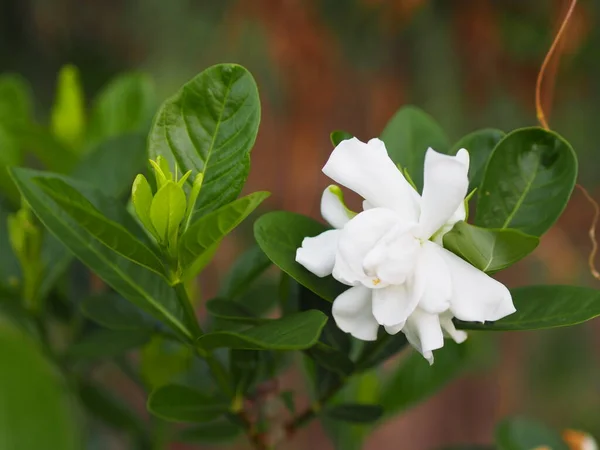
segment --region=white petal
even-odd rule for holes
[[[372,313],[372,305],[371,290],[363,286],[357,286],[349,289],[338,296],[333,302],[332,313],[337,326],[343,331],[361,340],[370,341],[376,340],[379,326]]]
[[[402,330],[402,329],[405,325],[405,321],[400,323],[396,325],[386,326],[384,326],[386,332],[391,335],[395,335]]]
[[[414,285],[415,295],[419,296],[418,304],[420,308],[427,312],[437,314],[448,310],[452,296],[452,283],[448,266],[441,253],[443,250],[440,246],[430,241],[426,241],[422,245],[415,271],[414,280]]]
[[[344,203],[342,191],[338,186],[330,185],[323,192],[321,200],[321,213],[324,219],[333,227],[340,230],[354,215],[351,211],[348,210]]]
[[[334,267],[336,253],[341,230],[329,230],[315,237],[308,237],[303,240],[302,247],[298,248],[296,252],[296,261],[302,265],[311,272],[320,277],[331,275]]]
[[[464,149],[459,152],[460,156],[451,156],[438,153],[429,147],[425,157],[423,194],[421,200],[421,215],[419,221],[421,226],[420,237],[428,239],[440,229],[453,215],[464,201],[468,187],[468,153]]]
[[[452,283],[452,295],[450,311],[460,320],[481,322],[498,320],[515,312],[516,310],[513,304],[510,292],[504,285],[447,250],[442,249],[440,253],[444,258],[449,267]]]
[[[409,316],[416,308],[418,299],[413,294],[406,283],[399,285],[393,285],[382,289],[374,290],[372,294],[373,314],[378,323],[385,326],[393,326],[406,321]]]
[[[378,139],[372,139],[366,144],[354,138],[341,142],[333,151],[327,163],[323,168],[323,173],[338,183],[356,192],[375,208],[382,207],[393,209],[402,215],[405,220],[416,221],[418,217],[418,195],[406,180],[388,155],[384,143]]]
[[[394,211],[383,208],[375,208],[360,213],[351,220],[341,231],[333,273],[335,278],[344,283],[353,285],[359,282],[365,283],[371,287],[383,287],[375,277],[370,277],[364,272],[363,263],[366,255],[375,245],[399,220],[399,215]]]
[[[453,315],[449,311],[439,315],[440,320],[440,324],[443,330],[445,336],[452,338],[455,342],[460,344],[466,340],[468,336],[466,332],[461,330],[457,330],[454,325],[452,321]]]
[[[418,308],[411,314],[402,331],[404,332],[410,344],[426,358],[433,365],[433,355],[432,351],[441,348],[444,344],[444,340],[438,314],[430,314]]]

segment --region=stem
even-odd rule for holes
[[[182,307],[188,320],[189,324],[192,328],[192,330],[196,336],[201,336],[203,333],[196,317],[196,313],[190,300],[185,287],[184,283],[178,282],[173,286],[180,304]]]

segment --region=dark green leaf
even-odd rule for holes
[[[227,331],[220,331],[206,334],[198,338],[197,343],[200,347],[208,351],[222,347],[252,350],[268,349],[273,350],[301,350],[311,347],[316,343],[327,320],[326,316],[319,311],[307,311],[300,313],[292,314],[279,319],[275,319],[268,322],[239,332]]]
[[[377,421],[383,414],[383,407],[379,405],[361,404],[339,404],[325,409],[324,413],[329,417],[336,420],[354,423],[371,423]]]
[[[208,312],[214,317],[231,321],[249,324],[259,324],[271,321],[270,320],[261,318],[254,315],[242,304],[224,299],[217,298],[208,301],[206,305]]]
[[[11,122],[28,122],[31,118],[33,110],[30,85],[28,85],[27,81],[18,75],[12,74],[4,74],[0,76],[0,122],[4,123]]]
[[[169,421],[196,423],[194,422],[209,422],[218,418],[228,412],[229,406],[228,402],[220,398],[211,396],[185,386],[177,385],[167,385],[159,388],[151,393],[147,403],[148,410],[155,415]]]
[[[193,444],[219,444],[229,442],[235,440],[241,433],[242,429],[238,425],[226,420],[217,420],[219,421],[210,422],[182,430],[178,435],[176,440],[181,442]]]
[[[342,352],[332,347],[321,342],[317,342],[316,345],[306,350],[306,354],[313,359],[320,365],[328,370],[344,376],[350,375],[354,369],[354,363]]]
[[[465,366],[469,356],[469,343],[457,344],[450,340],[446,340],[443,348],[434,352],[435,360],[434,364],[430,366],[423,356],[415,351],[402,361],[390,378],[383,387],[380,397],[380,401],[384,408],[387,416],[394,415],[423,400],[435,392],[460,373]]]
[[[181,238],[179,249],[180,262],[184,273],[185,280],[197,275],[197,261],[213,246],[217,244],[236,227],[267,198],[270,194],[266,192],[257,192],[236,200],[202,217],[190,226]]]
[[[523,128],[510,133],[498,143],[489,160],[479,192],[475,223],[480,226],[491,228],[514,228],[533,235],[540,236],[552,226],[564,209],[574,187],[577,174],[577,160],[574,152],[569,143],[555,133],[538,128]]]
[[[414,106],[404,106],[392,117],[383,130],[380,137],[384,141],[390,158],[408,172],[420,192],[423,186],[424,160],[425,154],[429,146],[440,153],[447,153],[450,148],[447,138],[440,126],[427,114]]]
[[[475,131],[461,138],[453,147],[449,154],[454,155],[461,149],[464,148],[469,152],[470,161],[468,179],[469,177],[469,191],[479,187],[481,183],[487,162],[493,150],[497,144],[505,135],[503,131],[489,128]]]
[[[79,361],[116,357],[135,349],[139,348],[146,344],[151,338],[151,334],[146,331],[127,331],[105,330],[99,330],[85,336],[74,343],[67,351],[67,358]]]
[[[404,334],[402,332],[395,335],[390,335],[385,332],[380,330],[380,331],[377,341],[367,342],[364,345],[359,358],[356,364],[356,371],[363,371],[375,367],[384,362],[404,349],[408,343]]]
[[[567,444],[563,441],[558,433],[542,424],[536,421],[529,419],[516,417],[507,419],[498,425],[496,432],[496,443],[499,450],[531,450],[539,448],[547,448],[553,450],[569,450]]]
[[[335,130],[330,134],[330,138],[331,142],[334,146],[336,146],[344,140],[352,139],[353,135],[347,132],[339,130]]]
[[[33,178],[58,178],[54,175],[25,169],[13,169],[11,173],[18,187],[42,223],[78,257],[101,277],[104,281],[127,299],[166,324],[182,338],[193,339],[195,318],[186,315],[173,289],[162,279],[153,272],[135,264],[104,246],[74,221],[40,188],[33,182]],[[127,217],[133,222],[133,218],[118,203],[109,201],[98,192],[82,185],[78,188],[106,217],[124,224]]]
[[[514,304],[517,312],[495,322],[482,323],[462,322],[458,321],[458,326],[463,329],[470,329],[496,331],[507,331],[541,329],[575,325],[587,321],[600,315],[600,291],[585,287],[554,285],[528,286],[511,290]]]
[[[258,378],[261,360],[259,351],[253,350],[246,350],[232,349],[230,353],[229,363],[234,387],[236,394],[244,396],[254,384]]]
[[[269,259],[300,284],[306,287],[322,298],[331,302],[346,288],[331,277],[320,278],[308,271],[295,260],[297,250],[305,237],[313,237],[327,230],[326,226],[302,215],[288,212],[278,211],[265,214],[256,221],[254,227],[254,234],[257,242]]]
[[[528,235],[520,231],[511,229],[490,229],[482,228],[460,221],[455,224],[452,230],[444,235],[443,239],[444,247],[479,269],[487,273],[493,273],[508,267],[526,256],[534,250],[540,242],[538,237]]]
[[[204,180],[200,196],[196,204],[195,218],[233,201],[239,194],[248,174],[250,162],[249,153],[255,141],[260,119],[260,103],[256,84],[250,73],[242,67],[234,64],[222,64],[208,68],[184,85],[178,93],[163,104],[155,118],[149,138],[149,155],[154,160],[160,155],[167,159],[172,168],[177,163],[182,174],[192,169],[191,182],[198,173],[204,173]]]
[[[0,121],[0,194],[5,195],[14,205],[18,204],[19,198],[19,194],[14,184],[8,175],[7,167],[16,166],[20,165],[22,161],[22,154],[18,139],[10,133],[10,132]]]
[[[67,386],[56,368],[47,361],[42,354],[37,343],[27,336],[11,326],[0,318],[0,364],[2,368],[0,378],[0,432],[2,448],[14,450],[50,449],[79,450],[83,447],[76,418],[74,406],[68,392]]]
[[[93,321],[107,328],[117,330],[158,330],[161,324],[144,311],[117,294],[112,293],[93,296],[86,299],[82,302],[81,307],[83,314]]]
[[[219,296],[232,299],[244,293],[252,283],[270,267],[272,263],[262,250],[257,246],[253,246],[238,258],[225,278],[219,290]]]

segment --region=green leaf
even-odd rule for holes
[[[513,331],[551,328],[575,325],[594,318],[600,315],[600,291],[585,287],[554,285],[547,285],[543,286],[528,286],[511,290],[516,312],[495,322],[475,323],[457,321],[458,326],[463,329],[498,331]]]
[[[17,287],[21,274],[18,260],[11,247],[8,234],[8,221],[9,213],[0,202],[0,286],[1,290],[9,291]]]
[[[501,130],[488,128],[475,131],[461,138],[453,147],[449,154],[454,156],[460,149],[464,148],[468,151],[470,160],[468,177],[469,179],[469,191],[479,187],[481,183],[487,162],[493,150],[497,144],[506,134]]]
[[[176,242],[180,224],[184,217],[186,208],[186,197],[183,189],[174,182],[169,181],[159,189],[152,201],[150,209],[150,218],[161,242],[170,244]]]
[[[531,450],[539,448],[546,448],[554,450],[568,450],[568,445],[563,441],[558,433],[542,424],[536,421],[529,419],[517,417],[506,419],[497,426],[496,433],[496,442],[498,450]]]
[[[85,336],[74,343],[67,351],[67,357],[72,360],[81,361],[116,357],[143,346],[150,340],[151,334],[147,331],[126,331],[104,330],[99,330]]]
[[[261,324],[270,321],[270,319],[264,319],[256,316],[242,304],[221,298],[216,298],[208,301],[206,304],[207,311],[213,316],[220,319],[237,322],[251,324]]]
[[[110,286],[131,302],[167,325],[181,338],[193,340],[195,317],[187,316],[177,298],[176,293],[161,277],[121,256],[108,248],[78,224],[55,203],[33,180],[39,178],[64,178],[51,174],[25,169],[12,169],[11,174],[15,182],[35,213],[44,225],[68,248]],[[82,184],[77,187],[105,216],[122,224],[126,224],[127,217],[132,222],[133,218],[119,204],[104,197],[98,192]]]
[[[251,350],[301,350],[311,347],[316,343],[327,320],[326,316],[320,311],[308,311],[289,315],[279,319],[275,319],[265,323],[239,332],[227,331],[219,331],[206,334],[198,338],[197,342],[198,346],[207,351],[222,347]]]
[[[357,372],[361,372],[376,367],[401,351],[406,347],[408,343],[404,334],[402,332],[395,335],[390,335],[385,332],[380,330],[380,331],[377,341],[365,342],[359,358],[356,364],[356,368]]]
[[[216,421],[206,423],[182,430],[177,437],[175,441],[193,444],[223,444],[234,440],[240,436],[242,429],[236,424],[229,421],[220,419]]]
[[[95,100],[91,114],[88,133],[88,142],[101,142],[113,137],[134,132],[146,132],[149,127],[156,105],[155,85],[148,75],[139,73],[130,73],[117,76],[99,93]]]
[[[175,341],[168,340],[161,336],[153,336],[152,340],[143,347],[140,356],[140,373],[146,385],[151,389],[156,389],[161,386],[171,383],[190,368],[194,357],[193,350],[188,346]]]
[[[0,123],[15,122],[19,122],[23,123],[31,120],[33,111],[33,104],[30,86],[25,79],[18,75],[12,74],[4,74],[0,76]]]
[[[126,331],[147,330],[158,331],[160,328],[160,323],[142,310],[115,293],[108,293],[89,297],[84,300],[81,304],[82,313],[91,320],[109,329]]]
[[[251,74],[243,67],[233,64],[222,64],[208,68],[184,85],[178,93],[163,104],[155,118],[149,138],[149,154],[152,160],[161,155],[166,158],[172,167],[177,163],[182,174],[192,169],[192,178],[199,173],[204,173],[203,187],[196,206],[196,218],[234,200],[240,193],[248,174],[250,162],[249,153],[255,141],[260,119],[260,104],[257,87]]]
[[[68,391],[65,381],[53,365],[45,359],[38,345],[32,339],[11,326],[0,318],[0,364],[2,368],[0,379],[0,432],[2,448],[13,450],[47,449],[78,450],[83,447],[76,418],[76,412]]]
[[[51,115],[50,127],[54,136],[55,136],[78,154],[82,144],[85,131],[85,114],[84,95],[79,78],[79,73],[76,67],[70,65],[66,65],[59,71],[57,90],[56,96],[52,110]]]
[[[404,106],[392,117],[383,130],[380,137],[384,141],[390,158],[408,172],[420,192],[423,186],[424,160],[426,151],[430,147],[441,153],[447,153],[450,148],[448,140],[443,131],[433,118],[418,108],[411,106]]]
[[[508,267],[526,256],[534,250],[540,242],[538,237],[528,235],[520,231],[511,229],[485,229],[460,221],[455,224],[452,230],[444,235],[443,239],[444,247],[479,269],[487,273],[493,273]]]
[[[167,385],[159,388],[151,393],[147,403],[148,410],[153,414],[166,420],[180,422],[196,423],[209,422],[218,418],[228,412],[229,404],[226,400],[205,394],[189,387],[178,385]]]
[[[336,146],[340,143],[345,140],[352,139],[353,135],[345,131],[338,130],[334,130],[336,131],[331,132],[330,137],[331,143],[334,145],[332,146]]]
[[[556,133],[538,128],[523,128],[510,133],[498,143],[489,160],[478,196],[475,224],[488,228],[514,228],[529,234],[539,236],[549,229],[562,213],[574,187],[577,174],[577,160],[574,152],[569,143]]]
[[[153,198],[153,194],[150,185],[144,175],[138,174],[136,177],[132,186],[132,195],[131,197],[134,208],[137,215],[144,227],[156,237],[156,230],[155,230],[150,217],[150,210]]]
[[[316,345],[306,350],[306,354],[324,368],[339,375],[346,376],[350,375],[354,370],[354,363],[342,352],[328,345],[318,341]]]
[[[18,190],[17,190],[9,176],[8,177],[7,167],[20,165],[22,160],[22,154],[18,139],[0,122],[0,148],[2,149],[0,152],[0,193],[4,194],[13,204],[18,204],[19,198]]]
[[[183,235],[180,241],[179,252],[180,264],[184,274],[184,279],[189,279],[196,275],[197,262],[211,247],[219,242],[234,229],[270,195],[268,192],[256,192],[236,200],[202,217],[192,224]]]
[[[137,239],[124,227],[120,224],[112,221],[107,218],[99,211],[75,188],[58,178],[42,178],[34,179],[57,204],[84,229],[100,242],[115,252],[132,261],[163,276],[165,272],[163,265],[154,252]]]
[[[328,417],[340,421],[355,423],[369,423],[376,422],[383,414],[383,407],[379,405],[361,404],[339,404],[325,409],[324,412]]]
[[[430,366],[423,356],[414,350],[407,358],[401,361],[398,367],[384,385],[381,394],[380,401],[384,408],[386,416],[392,416],[423,400],[435,392],[460,373],[465,366],[469,356],[469,343],[457,344],[449,340],[445,340],[443,348],[435,352],[435,363]]]
[[[223,282],[219,290],[219,296],[222,297],[232,299],[246,292],[249,286],[272,265],[270,260],[259,247],[255,245],[241,255],[235,262]]]
[[[343,291],[345,286],[335,280],[331,276],[323,278],[318,277],[307,270],[295,260],[297,250],[305,237],[313,237],[327,230],[326,226],[303,215],[288,212],[278,211],[268,213],[259,218],[254,225],[254,235],[258,244],[270,260],[299,283],[309,289],[322,298],[331,302]]]

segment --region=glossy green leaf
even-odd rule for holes
[[[516,312],[495,322],[479,323],[457,321],[459,328],[468,329],[499,331],[513,331],[551,328],[575,325],[594,318],[600,315],[600,291],[586,287],[553,285],[544,286],[528,286],[511,290]]]
[[[380,397],[380,401],[384,408],[386,416],[394,415],[423,400],[438,390],[452,379],[456,377],[465,366],[469,356],[469,343],[457,344],[449,340],[445,340],[443,348],[434,352],[435,362],[431,366],[422,355],[415,351],[401,361],[398,367],[384,385]]]
[[[127,331],[105,330],[98,330],[81,338],[70,347],[67,352],[67,357],[72,360],[80,361],[114,357],[122,355],[134,349],[138,349],[147,343],[151,339],[151,334],[147,331]]]
[[[148,248],[120,224],[110,220],[94,207],[90,201],[80,194],[78,190],[59,178],[41,178],[35,180],[60,207],[84,229],[100,242],[115,252],[132,261],[161,275],[165,274],[165,270],[161,262],[153,251]]]
[[[241,435],[242,430],[239,425],[223,419],[206,423],[182,430],[177,436],[176,441],[192,444],[221,444],[233,441]]]
[[[196,207],[196,218],[234,200],[240,193],[249,171],[249,153],[255,141],[260,119],[260,104],[257,87],[250,73],[242,67],[234,64],[221,64],[206,69],[183,86],[179,92],[163,104],[155,118],[149,138],[149,155],[153,159],[160,155],[168,159],[171,168],[177,163],[182,174],[192,169],[192,178],[199,173],[204,173],[204,181]]]
[[[39,178],[57,179],[56,175],[25,169],[12,169],[11,174],[15,182],[35,213],[44,225],[66,246],[101,278],[124,297],[168,326],[182,338],[193,339],[195,317],[188,316],[181,306],[174,291],[162,278],[116,253],[98,241],[60,208],[33,180]],[[78,188],[95,207],[110,219],[125,225],[127,218],[134,220],[119,204],[104,197],[97,191],[78,183]]]
[[[78,153],[83,141],[85,130],[85,98],[79,77],[79,73],[76,67],[67,64],[60,71],[58,77],[57,92],[51,114],[50,125],[53,135]]]
[[[539,237],[528,235],[520,231],[511,229],[492,229],[480,228],[461,221],[456,223],[452,230],[444,235],[443,239],[444,247],[479,269],[487,273],[493,273],[508,267],[531,253],[539,243]]]
[[[156,105],[156,97],[154,84],[148,75],[138,73],[131,73],[118,76],[105,86],[95,99],[90,119],[88,134],[88,142],[101,142],[113,137],[134,132],[144,132],[149,128]]]
[[[461,149],[464,148],[469,152],[469,159],[470,159],[468,176],[469,180],[469,191],[479,187],[481,183],[487,162],[493,150],[497,144],[505,135],[503,131],[496,129],[489,128],[475,131],[461,138],[453,147],[449,154],[454,155]]]
[[[496,430],[496,443],[498,450],[529,450],[545,448],[553,450],[568,450],[568,446],[561,438],[560,434],[555,431],[536,421],[529,419],[516,417],[507,419],[500,423]]]
[[[420,192],[423,185],[424,160],[426,151],[430,147],[441,153],[447,153],[450,147],[447,137],[443,131],[433,118],[418,108],[411,106],[404,106],[390,119],[382,132],[380,137],[385,144],[390,158],[408,172]]]
[[[269,268],[272,264],[270,260],[259,247],[255,245],[241,255],[236,261],[225,278],[219,290],[219,296],[222,297],[232,299],[244,293],[253,282]]]
[[[213,246],[219,242],[234,229],[270,195],[268,192],[257,192],[236,200],[202,217],[193,223],[181,237],[179,248],[180,264],[184,274],[184,279],[189,279],[196,275],[197,261]]]
[[[340,421],[355,423],[369,423],[376,422],[383,414],[383,409],[381,405],[359,404],[339,404],[325,409],[324,412],[328,417]]]
[[[336,130],[330,133],[330,139],[334,147],[336,146],[344,140],[352,139],[353,135],[345,131],[340,130]]]
[[[80,429],[66,383],[54,366],[44,358],[38,344],[0,318],[0,364],[2,368],[0,376],[0,447],[4,449],[17,450],[43,449],[80,450],[83,446],[80,437]]]
[[[383,363],[393,356],[405,349],[408,343],[404,334],[400,333],[391,336],[382,330],[380,330],[377,341],[365,342],[359,358],[356,363],[356,370],[360,372],[376,367]]]
[[[354,370],[354,363],[342,352],[322,342],[317,342],[316,345],[306,350],[306,354],[318,364],[330,371],[343,376],[349,376]]]
[[[311,347],[316,343],[327,320],[326,316],[321,311],[308,311],[289,315],[279,319],[275,319],[248,329],[236,332],[230,331],[219,331],[206,334],[198,338],[197,342],[198,346],[208,351],[221,347],[252,350],[301,350]]]
[[[254,224],[254,235],[258,244],[270,260],[299,283],[309,289],[322,298],[331,302],[344,290],[345,286],[330,277],[320,278],[308,271],[295,260],[296,252],[305,237],[313,237],[327,230],[326,226],[303,215],[288,212],[278,211],[268,213],[260,217]]]
[[[538,128],[523,128],[510,133],[498,143],[491,156],[487,166],[478,196],[475,224],[488,228],[511,228],[520,230],[528,234],[539,236],[549,229],[562,213],[574,187],[577,174],[577,161],[575,153],[567,141],[555,133]]]
[[[110,293],[87,297],[81,304],[81,309],[84,315],[91,320],[107,328],[115,330],[154,330],[158,331],[160,329],[159,322],[154,319],[144,311],[117,294]]]
[[[18,75],[12,74],[2,74],[0,77],[0,123],[13,122],[27,122],[32,118],[33,108],[33,104],[30,86],[25,79]]]
[[[251,310],[244,305],[240,303],[220,298],[216,298],[208,301],[206,304],[207,311],[214,317],[231,321],[250,324],[261,324],[269,321],[271,319],[264,319],[253,315]]]
[[[168,182],[158,190],[153,199],[150,209],[150,217],[152,224],[158,235],[161,242],[166,243],[176,242],[176,238],[179,231],[179,226],[184,217],[186,208],[186,197],[183,189],[174,182]]]
[[[194,422],[208,422],[216,419],[228,412],[229,406],[228,402],[223,399],[205,394],[186,386],[178,385],[167,385],[159,388],[151,393],[147,403],[148,410],[155,415],[169,421],[196,423]]]

